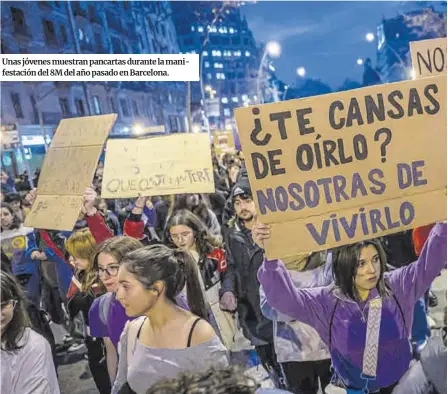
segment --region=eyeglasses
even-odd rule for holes
[[[171,239],[176,242],[187,238],[192,234],[194,233],[190,231],[187,232],[184,232],[180,234],[171,234]]]
[[[97,272],[100,277],[105,275],[107,273],[108,276],[112,277],[116,277],[118,273],[119,267],[120,266],[109,266],[105,268],[98,267]]]
[[[7,300],[9,301],[1,302],[0,305],[1,310],[3,310],[8,307],[14,309],[17,304],[18,301],[16,300]]]

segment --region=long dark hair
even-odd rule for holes
[[[373,246],[377,249],[380,261],[380,268],[381,266],[380,276],[376,287],[381,297],[387,297],[390,293],[384,279],[384,274],[387,270],[387,256],[379,240],[367,240],[358,243],[338,248],[335,252],[336,255],[333,264],[333,274],[335,285],[340,288],[344,294],[353,300],[359,301],[359,296],[355,286],[355,278],[357,271],[358,263],[362,249],[369,246]]]
[[[201,258],[205,258],[209,254],[215,249],[223,246],[213,235],[212,236],[205,225],[195,214],[187,210],[181,210],[169,217],[165,228],[164,237],[165,244],[173,248],[177,248],[171,238],[170,230],[173,226],[182,225],[189,227],[193,232],[197,250]]]
[[[204,298],[198,276],[198,272],[196,264],[192,256],[187,252],[182,251],[178,249],[171,249],[164,245],[153,245],[136,250],[126,255],[122,264],[128,272],[134,275],[137,280],[141,282],[144,288],[150,290],[156,281],[163,281],[165,285],[165,296],[172,302],[176,304],[175,298],[183,289],[186,284],[187,290],[187,300],[191,312],[200,317],[207,319],[207,313]]]
[[[19,217],[15,214],[13,209],[11,205],[7,203],[2,202],[0,205],[0,209],[3,208],[7,209],[10,213],[12,215],[13,219],[11,226],[7,229],[5,229],[1,228],[2,232],[4,230],[10,230],[19,229],[22,223]]]
[[[169,211],[169,217],[173,216],[177,211],[182,210],[188,210],[192,212],[210,229],[212,222],[210,215],[211,204],[207,196],[202,194],[197,194],[199,197],[199,201],[198,205],[193,207],[189,205],[188,199],[193,194],[179,194],[175,195]]]
[[[30,321],[26,309],[27,301],[25,295],[16,279],[12,275],[2,271],[0,274],[0,299],[2,303],[15,300],[16,304],[14,308],[12,320],[10,321],[1,337],[2,344],[1,349],[5,351],[13,351],[22,348],[18,344],[25,332],[25,328],[30,327]]]

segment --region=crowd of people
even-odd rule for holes
[[[25,173],[17,183],[3,170],[1,174],[1,330],[2,392],[14,394],[59,394],[57,346],[49,323],[64,325],[68,333],[64,339],[68,350],[85,347],[90,370],[99,394],[147,393],[261,393],[258,383],[246,376],[230,350],[238,329],[255,349],[259,361],[273,382],[277,393],[317,394],[321,388],[326,393],[446,393],[446,320],[440,335],[431,335],[429,307],[438,301],[430,291],[431,284],[446,265],[446,224],[438,223],[374,240],[269,262],[264,256],[264,243],[270,236],[270,228],[257,220],[255,205],[242,153],[236,152],[213,156],[215,193],[147,197],[141,196],[135,199],[106,200],[101,198],[102,164],[98,168],[92,186],[85,191],[83,208],[72,232],[26,228],[24,222],[36,197]],[[38,175],[32,182],[38,187]]]

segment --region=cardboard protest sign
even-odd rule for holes
[[[108,140],[102,186],[102,198],[125,198],[136,197],[140,194],[144,196],[163,195],[189,193],[211,193],[215,191],[211,153],[207,134],[178,134],[144,139]]]
[[[233,133],[232,131],[215,131],[214,134],[214,148],[217,155],[219,156],[223,153],[229,152],[233,152],[235,149],[235,143]]]
[[[105,141],[116,120],[117,114],[109,114],[97,116],[68,119],[62,120],[57,129],[50,148],[45,157],[39,180],[36,200],[25,222],[26,226],[37,228],[68,231],[72,230],[79,215],[83,200],[84,190],[91,185],[101,152]]]
[[[416,79],[420,78],[442,74],[447,74],[447,68],[446,60],[447,52],[447,37],[441,38],[411,42],[410,45],[412,62]]]
[[[327,249],[420,226],[446,218],[446,75],[417,80],[376,86],[328,95],[237,109],[235,113],[255,203],[260,221],[272,225],[272,236],[266,244],[266,254],[269,259]]]

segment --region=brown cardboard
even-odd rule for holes
[[[274,234],[265,248],[268,258],[277,258],[326,249],[415,227],[444,219],[446,215],[445,189],[446,185],[446,76],[437,77],[370,87],[356,90],[309,98],[237,109],[235,115],[252,190],[260,221],[272,225]],[[311,235],[305,224],[317,225],[328,219],[337,219],[347,214],[348,226],[354,214],[361,208],[388,206],[395,217],[397,212],[393,211],[405,200],[415,204],[415,217],[410,224],[366,234],[358,226],[354,237],[350,237],[341,232],[341,240],[332,239],[332,225],[324,245],[319,245]],[[318,168],[316,159],[311,170],[299,169],[296,158],[297,148],[309,146],[315,156],[317,144],[323,152],[323,141],[337,142],[336,154],[339,165],[333,165],[330,159],[328,167],[322,159],[322,168]],[[256,179],[253,154],[260,154],[267,159],[267,152],[281,149],[278,154],[272,155],[278,175],[269,174],[263,179]],[[353,120],[351,127],[332,128],[330,122],[329,107],[339,100],[345,109],[336,111],[335,123],[347,115],[351,103],[351,112],[355,113],[357,102],[363,121]],[[398,165],[414,163],[416,172],[421,171],[417,187],[413,185],[403,189],[398,186]],[[385,100],[385,120],[368,119],[365,102],[378,99],[378,94]],[[386,111],[398,111],[388,100],[389,95],[396,98],[402,94],[403,100],[395,100],[404,104],[404,116],[400,119],[391,119]],[[317,186],[320,198],[315,200],[316,193],[308,192],[308,205],[302,209],[287,188],[303,197],[306,184],[308,191],[316,190],[317,179],[322,183]],[[355,157],[353,140],[356,135],[357,140],[364,138],[367,146],[368,156],[362,160]],[[254,119],[260,119],[261,131],[256,139],[263,140],[269,132],[272,136],[266,145],[258,146],[249,138],[254,130],[258,130]],[[283,112],[290,112],[291,117],[284,121],[286,138],[282,140],[278,122],[269,118]],[[260,192],[267,196],[271,188],[277,211],[273,212],[263,203]],[[437,114],[430,115],[423,107],[436,110],[424,94],[432,93],[439,107]],[[385,156],[381,152],[386,136],[383,132],[375,138],[376,132],[385,128],[391,129],[391,140],[385,147]],[[376,188],[369,176],[386,184],[384,192],[375,194],[370,190]],[[422,104],[422,115],[416,109],[409,113],[409,101],[417,102],[417,94]],[[340,186],[345,179],[347,200],[341,193],[336,193],[334,185]],[[424,204],[421,195],[427,195],[434,193],[430,204]],[[364,183],[366,194],[358,187],[352,187],[354,180],[359,186],[359,178]],[[372,170],[382,171],[382,180],[372,174]],[[329,186],[328,203],[324,183],[331,179]],[[297,110],[302,116],[300,132]],[[351,156],[353,161],[341,164],[346,159]],[[344,146],[343,155],[338,145]],[[426,179],[426,184],[420,184],[422,179]],[[425,165],[417,166],[422,160]],[[297,185],[303,189],[300,193]]]
[[[50,148],[45,157],[39,181],[36,200],[25,222],[25,226],[37,228],[68,231],[72,230],[79,215],[85,189],[91,185],[100,155],[105,141],[116,119],[116,114],[105,115],[61,120]]]
[[[447,37],[441,38],[417,41],[411,42],[410,45],[411,55],[413,68],[417,79],[432,76],[434,76],[447,73]]]
[[[102,186],[102,197],[107,198],[125,198],[136,197],[140,195],[146,196],[179,194],[186,193],[211,193],[215,191],[209,139],[207,134],[180,134],[135,140],[108,140]]]
[[[215,131],[214,134],[214,146],[215,152],[218,156],[218,157],[222,154],[227,152],[231,152],[235,151],[235,143],[233,133],[232,131]]]

